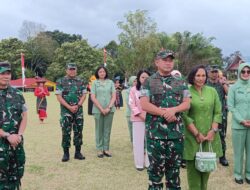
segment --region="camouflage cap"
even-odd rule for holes
[[[2,73],[6,71],[11,71],[11,64],[7,62],[0,62],[0,73]]]
[[[72,68],[77,69],[77,65],[74,63],[67,63],[66,68],[67,69],[71,69]]]
[[[207,68],[207,70],[211,72],[212,71],[219,71],[220,69],[221,68],[217,65],[209,65]]]
[[[171,57],[173,60],[175,58],[174,53],[173,51],[169,50],[162,50],[158,52],[156,56],[156,59],[164,59],[168,57]]]

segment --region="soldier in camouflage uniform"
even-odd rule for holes
[[[60,122],[62,129],[62,145],[64,152],[62,162],[67,162],[70,158],[69,151],[71,139],[71,131],[73,127],[74,137],[73,141],[75,146],[75,159],[83,160],[85,158],[81,153],[82,138],[83,122],[83,109],[82,105],[86,97],[87,92],[82,80],[76,76],[77,72],[77,68],[75,63],[68,63],[66,67],[66,76],[62,78],[57,80],[56,92],[57,98],[61,105],[61,117]]]
[[[210,72],[209,73],[209,80],[207,81],[207,85],[215,88],[219,96],[222,107],[222,122],[223,123],[219,124],[219,132],[222,144],[223,156],[219,158],[221,165],[225,166],[229,166],[228,160],[227,160],[225,155],[226,149],[226,141],[225,141],[227,129],[227,114],[228,112],[226,102],[226,98],[228,90],[228,86],[226,80],[222,78],[220,80],[219,73],[219,69],[217,65],[214,65],[209,68],[208,68]]]
[[[149,190],[159,190],[163,189],[162,177],[165,175],[166,180],[166,188],[170,190],[181,189],[180,184],[179,171],[182,158],[183,148],[183,127],[184,129],[181,113],[189,108],[190,104],[190,94],[184,81],[171,75],[174,65],[173,58],[174,60],[174,54],[170,51],[161,50],[156,56],[155,61],[158,71],[146,80],[141,89],[140,101],[143,109],[147,112],[146,119],[146,132],[147,148],[150,165],[148,169],[149,181]]]
[[[26,127],[27,119],[27,110],[24,99],[20,91],[9,86],[9,82],[11,78],[11,67],[9,63],[5,62],[0,62],[0,190],[19,190],[21,187],[21,179],[24,173],[25,158],[25,154],[23,146],[23,138],[22,136]]]

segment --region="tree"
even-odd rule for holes
[[[73,35],[62,32],[58,31],[60,30],[55,30],[53,31],[49,31],[43,32],[48,36],[49,36],[54,40],[61,46],[63,43],[68,42],[73,42],[78,40],[82,40],[82,36],[79,34],[73,34]]]
[[[190,32],[186,31],[182,33],[178,32],[175,33],[170,36],[164,33],[158,34],[158,36],[161,42],[162,47],[166,49],[170,49],[174,51],[176,54],[176,59],[175,61],[176,69],[180,70],[184,75],[188,74],[192,67],[198,64],[202,64],[206,65],[211,64],[211,65],[215,64],[220,65],[222,64],[222,57],[221,50],[213,45],[212,42],[215,39],[212,37],[208,38],[204,37],[202,33],[193,34]]]
[[[151,18],[147,16],[148,12],[144,10],[138,10],[133,13],[132,11],[125,15],[126,22],[118,22],[118,27],[123,30],[119,35],[120,45],[118,49],[118,57],[117,61],[120,66],[123,70],[123,71],[127,72],[127,75],[136,74],[139,69],[152,67],[152,64],[155,52],[159,51],[160,42],[156,35],[155,36],[156,30],[156,24]]]
[[[49,66],[48,71],[46,74],[47,78],[52,79],[50,80],[55,81],[59,78],[65,75],[65,67],[66,63],[73,62],[77,64],[79,76],[85,80],[86,81],[88,81],[89,77],[95,72],[96,68],[102,64],[103,64],[103,52],[101,49],[97,49],[93,48],[88,44],[86,40],[78,40],[74,42],[67,42],[63,44],[62,45],[62,46],[55,51],[55,57],[53,63]],[[112,72],[114,70],[115,66],[109,55],[107,61],[107,66],[108,70]]]
[[[31,38],[36,37],[39,33],[44,31],[46,27],[44,24],[38,23],[37,23],[30,21],[24,20],[26,21],[23,21],[22,25],[19,31],[19,37],[25,41],[29,40]]]
[[[25,43],[25,47],[27,51],[26,56],[27,67],[31,69],[37,77],[38,76],[43,77],[47,71],[47,67],[52,63],[54,57],[54,53],[56,49],[58,46],[57,42],[53,40],[50,36],[48,36],[44,33],[39,33],[36,37],[32,38],[31,38]]]
[[[7,61],[11,63],[12,71],[12,79],[16,79],[21,77],[22,76],[21,71],[21,53],[26,53],[23,42],[19,40],[16,38],[10,38],[8,39],[4,39],[0,41],[0,61]]]

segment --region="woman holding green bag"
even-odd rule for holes
[[[222,154],[222,150],[220,138],[218,132],[218,125],[221,121],[221,106],[218,95],[215,89],[211,87],[205,86],[208,75],[204,65],[198,65],[192,69],[188,77],[188,81],[191,85],[189,89],[192,96],[190,110],[184,113],[184,119],[186,127],[185,129],[185,133],[184,150],[183,157],[186,161],[187,173],[188,182],[190,190],[206,190],[210,172],[202,172],[198,171],[195,167],[195,154],[199,151],[200,143],[202,143],[202,149],[207,152],[209,151],[209,144],[211,143],[213,150],[219,158]]]

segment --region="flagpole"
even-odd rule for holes
[[[107,63],[106,65],[106,60],[107,52],[105,48],[103,50],[103,57],[104,61],[103,59],[104,63],[104,67],[106,67]]]
[[[23,91],[24,93],[25,83],[25,70],[24,61],[25,63],[24,59],[24,55],[25,54],[21,53],[21,61],[22,75],[22,85]]]

